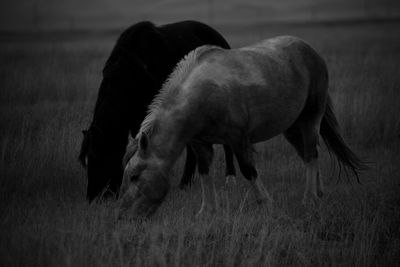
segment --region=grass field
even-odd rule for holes
[[[234,47],[249,44],[264,38],[286,34],[297,35],[308,41],[326,59],[330,73],[331,92],[344,135],[353,149],[370,163],[370,169],[361,174],[362,185],[356,184],[354,177],[342,175],[338,180],[338,168],[322,146],[321,169],[327,192],[320,207],[312,210],[302,206],[301,199],[305,184],[305,169],[300,159],[281,136],[257,146],[257,160],[260,177],[273,196],[275,202],[272,210],[257,205],[246,181],[240,177],[236,186],[224,188],[224,163],[221,151],[217,151],[212,170],[219,193],[219,212],[196,219],[193,215],[200,206],[200,187],[198,182],[186,191],[177,190],[177,185],[182,169],[182,160],[178,162],[170,174],[173,186],[166,200],[154,216],[144,222],[114,221],[115,202],[88,205],[85,200],[86,177],[77,160],[82,130],[89,125],[101,76],[101,70],[116,37],[112,35],[92,36],[88,38],[60,35],[56,38],[35,40],[20,38],[1,38],[0,55],[0,266],[283,266],[400,266],[400,48],[399,23],[388,24],[287,26],[271,25],[252,27],[225,26],[219,29]]]

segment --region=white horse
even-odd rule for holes
[[[130,151],[125,170],[121,192],[120,216],[131,208],[133,217],[150,215],[161,204],[169,189],[168,173],[186,145],[191,145],[198,159],[198,168],[202,182],[202,203],[199,213],[203,212],[206,205],[206,194],[211,193],[212,206],[215,205],[215,187],[208,174],[213,154],[212,144],[227,144],[233,149],[243,176],[250,181],[259,202],[273,201],[258,176],[255,166],[253,148],[252,144],[264,141],[282,133],[294,147],[306,165],[306,187],[303,199],[303,203],[316,202],[323,194],[323,185],[319,176],[318,155],[319,135],[321,135],[328,147],[343,165],[357,173],[363,166],[363,162],[347,147],[340,134],[328,92],[328,74],[325,62],[308,44],[296,37],[283,36],[265,40],[252,46],[229,50],[211,46],[203,46],[189,53],[179,64],[150,106],[148,115],[143,122],[137,137],[137,142]],[[204,183],[210,188],[205,189]]]

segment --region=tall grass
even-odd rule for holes
[[[173,186],[166,200],[154,216],[145,221],[114,221],[114,202],[89,204],[83,199],[86,183],[85,174],[76,160],[81,138],[80,130],[88,125],[99,85],[101,68],[109,52],[111,42],[103,41],[36,43],[0,43],[0,58],[0,265],[5,266],[155,266],[310,266],[342,266],[399,265],[400,224],[399,170],[400,148],[399,144],[400,84],[399,68],[400,42],[396,29],[398,25],[364,27],[298,27],[267,29],[226,29],[226,35],[233,46],[240,46],[272,35],[283,34],[295,34],[309,41],[326,59],[330,70],[331,90],[337,114],[345,136],[352,148],[371,163],[371,169],[361,174],[362,186],[343,178],[337,183],[338,171],[326,150],[322,150],[321,167],[327,193],[320,207],[313,210],[301,206],[301,199],[304,188],[304,167],[292,148],[280,137],[256,146],[259,175],[275,200],[272,209],[257,205],[246,181],[240,178],[237,185],[226,188],[223,184],[224,154],[218,150],[212,170],[219,193],[219,212],[198,218],[192,215],[199,209],[201,194],[197,183],[184,192],[176,188],[182,169],[182,161],[178,162],[171,174]]]

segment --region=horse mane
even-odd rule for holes
[[[141,124],[140,130],[137,134],[136,139],[143,132],[148,135],[152,134],[153,127],[157,112],[160,108],[161,105],[168,95],[170,93],[174,90],[176,90],[178,85],[183,83],[188,76],[192,71],[198,62],[201,56],[210,51],[216,49],[220,49],[219,47],[211,45],[204,45],[195,49],[190,52],[177,64],[172,72],[164,83],[162,87],[152,101],[148,107],[147,115]]]

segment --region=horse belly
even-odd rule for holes
[[[260,96],[252,99],[249,104],[249,120],[248,133],[250,141],[253,143],[261,142],[269,139],[282,133],[290,127],[296,120],[299,116],[305,104],[307,90],[302,88],[286,88],[279,90],[281,94],[275,96],[267,93],[266,97]]]
[[[270,121],[264,121],[264,123],[257,126],[259,127],[252,129],[252,130],[249,134],[249,138],[251,142],[252,143],[256,143],[268,140],[282,133],[291,126],[291,125],[294,121],[294,120],[290,123],[284,123],[276,121],[268,120]]]

